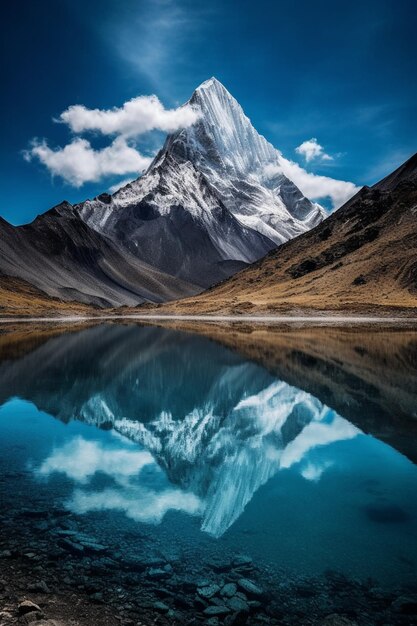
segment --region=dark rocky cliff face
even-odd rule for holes
[[[0,238],[2,243],[0,251],[0,270],[3,274],[23,279],[49,295],[64,300],[72,300],[101,306],[134,305],[141,302],[160,302],[195,293],[196,287],[153,269],[117,246],[107,238],[90,228],[79,216],[78,212],[68,203],[64,202],[36,219],[29,225],[14,227],[3,220],[0,224]]]

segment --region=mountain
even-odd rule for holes
[[[34,220],[30,225],[14,227],[0,218],[0,275],[2,284],[12,277],[22,280],[48,295],[60,300],[73,301],[101,306],[116,306],[122,303],[134,305],[147,301],[157,302],[186,296],[196,292],[195,286],[155,270],[89,227],[69,203],[64,202]],[[23,289],[21,284],[15,282],[15,288],[19,294]],[[54,308],[55,304],[52,300],[49,305]]]
[[[72,206],[66,201],[37,218],[29,225],[14,227],[3,220],[0,224],[0,274],[22,280],[53,298],[102,306],[135,305],[145,302],[159,303],[193,295],[235,273],[263,256],[274,247],[309,229],[323,219],[323,209],[305,198],[294,184],[283,175],[267,175],[268,167],[279,167],[280,153],[255,130],[237,102],[214,77],[197,88],[187,105],[193,107],[199,116],[196,125],[168,135],[163,147],[144,175],[111,195],[104,193],[94,199]]]
[[[246,269],[197,297],[167,306],[160,311],[182,313],[241,313],[319,310],[374,311],[382,307],[417,309],[417,153],[394,172],[372,187],[364,187],[342,207],[313,229],[289,241]]]
[[[323,209],[304,197],[296,186],[282,174],[270,176],[267,168],[279,166],[280,153],[256,131],[238,103],[218,80],[212,78],[198,87],[187,104],[200,116],[194,125],[171,134],[145,174],[111,196],[105,195],[78,205],[77,210],[89,226],[122,245],[139,258],[159,269],[205,288],[227,277],[263,256],[274,247],[311,228],[323,219]]]

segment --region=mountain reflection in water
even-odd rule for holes
[[[390,356],[387,337],[333,329],[272,331],[242,329],[229,332],[210,327],[210,337],[164,328],[126,324],[103,324],[62,330],[47,326],[37,333],[20,328],[0,336],[0,426],[3,434],[3,465],[20,462],[31,475],[27,488],[42,498],[51,498],[87,527],[92,523],[101,542],[118,536],[120,524],[146,525],[146,533],[163,533],[162,544],[187,543],[201,555],[215,549],[248,550],[262,561],[316,574],[333,567],[353,576],[377,576],[384,580],[414,580],[417,554],[416,532],[417,507],[413,498],[417,484],[415,444],[416,421],[413,416],[416,394],[415,333],[394,333]],[[23,496],[10,502],[18,510],[28,505]],[[382,433],[392,447],[369,435]],[[26,452],[16,452],[16,445],[25,447]]]
[[[124,325],[101,325],[50,338],[12,360],[5,360],[0,367],[0,401],[16,396],[31,401],[40,409],[66,422],[76,419],[103,429],[110,429],[119,436],[111,448],[78,436],[54,449],[36,470],[40,478],[61,472],[78,485],[66,505],[76,513],[110,509],[122,510],[131,518],[144,522],[160,522],[167,511],[176,510],[200,516],[202,530],[218,538],[237,520],[260,487],[280,470],[295,467],[305,480],[317,481],[338,459],[330,444],[358,437],[360,430],[312,395],[272,376],[264,368],[205,338],[167,329]],[[112,484],[97,490],[89,485],[97,473],[105,474]],[[315,450],[324,446],[330,450],[318,459]]]
[[[305,479],[318,480],[332,460],[318,466],[308,454],[316,447],[355,437],[360,431],[309,395],[281,382],[275,383],[239,401],[221,414],[217,413],[215,399],[218,395],[218,385],[228,388],[227,370],[205,398],[204,406],[197,406],[181,419],[174,420],[168,409],[147,423],[116,417],[123,414],[123,402],[117,405],[108,397],[96,396],[78,411],[78,415],[88,422],[95,424],[111,423],[114,431],[139,444],[142,449],[125,449],[107,450],[98,443],[77,438],[52,452],[40,467],[39,474],[46,477],[53,472],[62,472],[78,483],[84,484],[98,472],[102,472],[114,480],[115,486],[99,491],[77,489],[69,505],[74,512],[83,513],[92,510],[117,509],[140,521],[159,521],[166,510],[173,509],[202,516],[202,529],[215,537],[221,536],[239,516],[256,491],[281,468],[288,468],[296,464]],[[157,463],[163,467],[172,485],[169,489],[158,478]],[[256,377],[258,366],[249,366],[241,375]],[[146,470],[146,487],[142,487],[140,473]],[[141,393],[137,390],[138,406]]]

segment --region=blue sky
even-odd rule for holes
[[[1,73],[2,95],[0,106],[2,129],[0,174],[2,194],[1,216],[16,224],[26,222],[65,198],[74,202],[99,194],[127,176],[106,173],[77,186],[52,173],[35,157],[25,161],[24,151],[30,149],[31,141],[46,139],[50,150],[64,147],[75,138],[67,124],[53,122],[71,105],[80,104],[90,109],[110,109],[140,95],[156,94],[166,109],[173,109],[187,100],[196,86],[214,74],[236,97],[259,132],[265,135],[287,157],[313,173],[361,184],[372,184],[417,151],[417,109],[416,52],[417,12],[414,0],[353,0],[349,2],[322,0],[256,0],[122,0],[22,0],[3,4],[0,23],[2,55]],[[136,144],[144,158],[156,150],[163,137],[162,130],[141,134]],[[306,161],[307,152],[295,149],[313,137],[324,150]],[[88,138],[96,151],[106,146],[109,138],[97,134]]]

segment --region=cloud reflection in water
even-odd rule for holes
[[[38,470],[39,477],[47,477],[58,471],[79,485],[66,505],[76,513],[117,509],[138,522],[159,524],[167,512],[173,510],[202,517],[201,529],[218,538],[237,520],[258,489],[279,471],[294,468],[307,480],[316,481],[338,460],[331,450],[331,444],[356,437],[361,431],[309,394],[280,381],[275,381],[256,392],[235,401],[226,415],[217,414],[216,404],[205,397],[201,407],[196,407],[181,420],[173,418],[169,411],[162,411],[156,419],[146,422],[116,418],[115,411],[108,408],[105,399],[95,396],[84,413],[90,423],[102,424],[102,411],[111,422],[115,436],[109,444],[77,437],[51,453]],[[98,473],[113,483],[98,489],[91,484]]]

